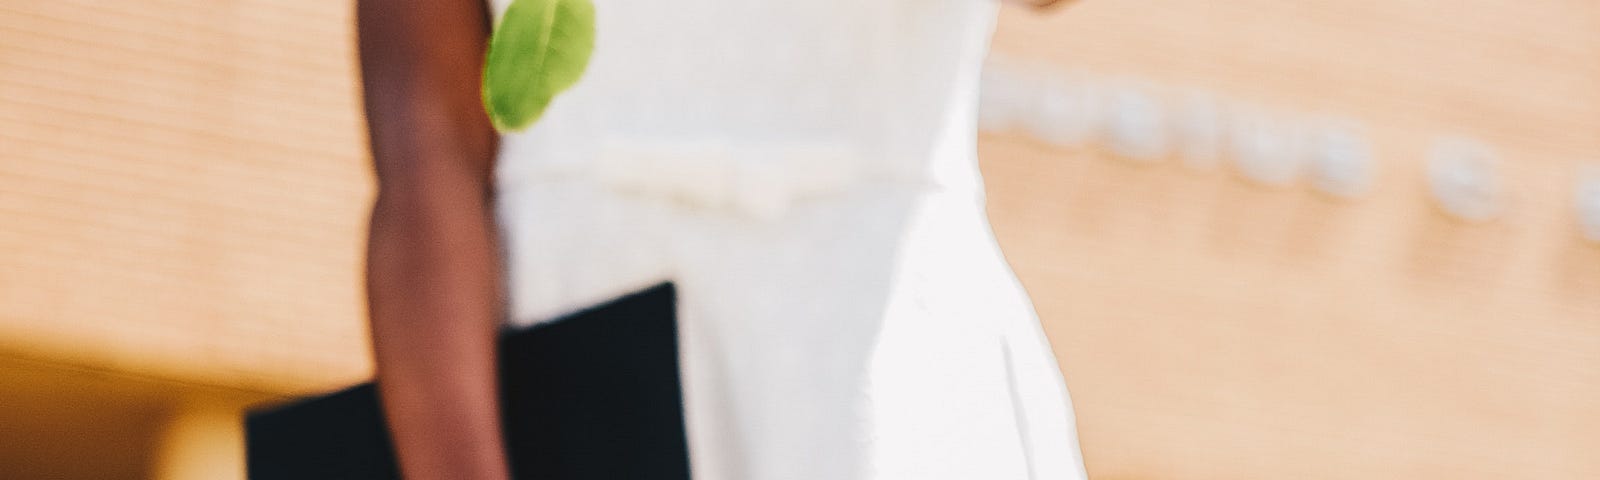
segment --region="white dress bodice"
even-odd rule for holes
[[[511,323],[529,325],[665,280],[677,284],[685,410],[693,476],[702,480],[853,479],[1081,479],[1082,469],[1067,394],[1028,301],[1003,260],[988,228],[974,154],[976,83],[996,7],[987,0],[596,0],[596,47],[587,73],[529,131],[503,135],[497,165],[497,214],[505,247]],[[498,16],[511,0],[490,0]]]
[[[646,145],[659,151],[663,138],[695,148],[709,145],[733,147],[744,164],[791,163],[775,172],[789,176],[813,163],[780,152],[797,147],[845,151],[860,160],[850,162],[852,180],[934,181],[950,186],[974,187],[976,178],[971,151],[976,70],[986,49],[994,6],[986,0],[877,0],[771,1],[685,0],[662,1],[597,0],[596,47],[588,70],[578,85],[557,99],[535,128],[504,138],[505,161],[499,172],[502,182],[514,183],[561,174],[595,175],[595,159],[607,149]],[[667,167],[665,173],[678,178],[706,172]],[[509,0],[494,0],[501,12]]]

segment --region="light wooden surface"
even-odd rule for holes
[[[1102,479],[1600,478],[1600,339],[1600,248],[1580,242],[1572,220],[1571,183],[1579,163],[1600,159],[1600,4],[1586,0],[1496,1],[1349,0],[1117,1],[1101,0],[1040,17],[1010,10],[1003,17],[995,48],[1006,55],[1108,78],[1138,78],[1170,90],[1206,88],[1236,101],[1291,111],[1346,116],[1366,122],[1380,158],[1376,189],[1365,199],[1339,203],[1305,188],[1274,189],[1252,186],[1229,171],[1193,172],[1174,164],[1142,166],[1116,160],[1099,148],[1061,149],[1016,136],[989,135],[982,149],[995,228],[1045,321],[1077,402],[1083,443],[1092,476]],[[1471,134],[1492,143],[1503,153],[1512,201],[1508,216],[1497,223],[1474,226],[1447,220],[1428,201],[1420,172],[1429,139],[1440,133]]]
[[[133,2],[85,0],[8,0],[0,3],[0,342],[0,353],[183,381],[267,392],[296,391],[360,379],[367,371],[358,272],[369,183],[353,81],[352,9],[348,3],[310,0],[154,0]]]
[[[1096,479],[1598,478],[1600,441],[1600,249],[1579,242],[1571,225],[1568,183],[1577,164],[1600,156],[1600,5],[1588,0],[1236,0],[1224,2],[1087,0],[1045,16],[1006,11],[995,48],[1011,56],[1173,86],[1211,89],[1237,100],[1293,111],[1333,113],[1366,121],[1383,157],[1376,191],[1356,202],[1334,202],[1301,188],[1274,190],[1247,185],[1228,172],[1192,173],[1172,165],[1134,166],[1092,150],[1063,150],[1012,136],[989,135],[982,146],[996,231],[1039,308],[1075,395],[1087,460]],[[94,372],[135,373],[164,382],[268,393],[308,391],[362,378],[368,373],[359,285],[362,221],[370,188],[355,103],[349,4],[314,0],[8,0],[0,3],[0,355]],[[1472,227],[1444,219],[1427,203],[1418,173],[1429,137],[1464,132],[1494,143],[1505,154],[1514,204],[1503,222]],[[190,401],[140,386],[120,439],[150,442],[127,432],[164,430],[166,440],[237,435],[212,428],[206,408],[161,427],[166,410]],[[146,466],[176,473],[233,457],[175,455]],[[40,379],[25,400],[38,408],[63,389],[93,390]]]

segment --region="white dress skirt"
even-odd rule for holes
[[[497,215],[504,238],[512,325],[531,325],[668,280],[677,286],[684,410],[692,476],[698,480],[861,479],[1084,479],[1069,397],[1050,349],[1025,294],[999,252],[986,219],[974,150],[977,80],[996,6],[988,0],[596,0],[597,44],[586,76],[527,131],[503,136],[497,170]],[[498,17],[510,0],[490,0]]]

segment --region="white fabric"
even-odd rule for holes
[[[996,7],[985,0],[597,0],[597,47],[587,75],[528,132],[503,136],[498,168],[498,216],[504,233],[512,322],[528,325],[668,279],[678,285],[686,418],[693,475],[698,480],[875,479],[1080,479],[1083,475],[1070,404],[1053,357],[1026,297],[998,251],[985,218],[974,155],[975,83]],[[492,0],[498,15],[510,0]]]

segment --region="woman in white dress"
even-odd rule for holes
[[[497,137],[480,107],[477,89],[486,34],[510,0],[411,1],[361,0],[358,12],[366,106],[380,185],[369,243],[368,283],[378,377],[401,466],[407,478],[507,478],[495,406],[494,339],[499,321],[528,326],[668,280],[677,287],[684,411],[692,476],[712,480],[833,479],[1078,479],[1084,477],[1068,395],[1030,304],[999,252],[985,218],[973,144],[978,71],[996,6],[985,0],[596,0],[596,46],[587,74],[527,132]]]

